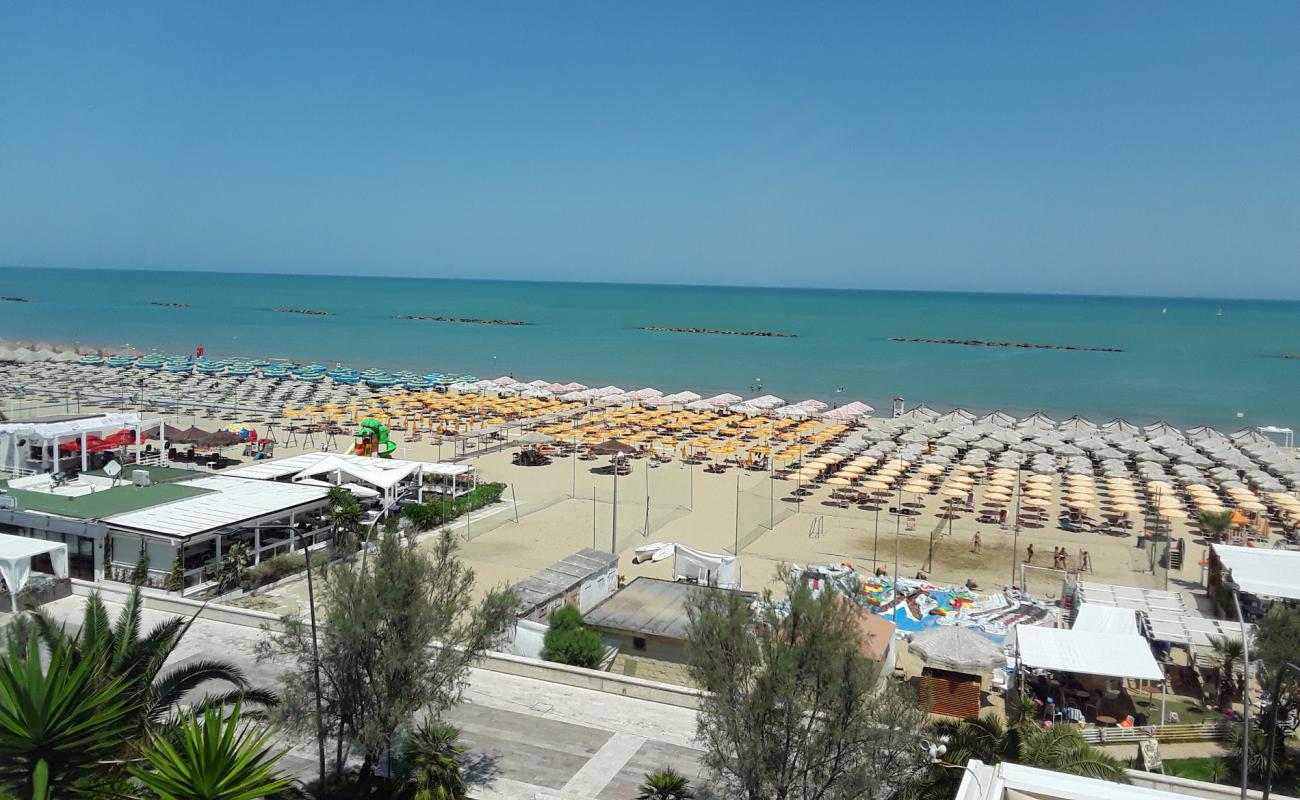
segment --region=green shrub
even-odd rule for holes
[[[431,530],[454,520],[463,514],[489,506],[499,501],[506,487],[504,483],[484,483],[454,500],[437,496],[423,503],[407,505],[401,510],[401,515],[418,531]]]
[[[601,636],[583,623],[580,611],[570,603],[551,615],[549,627],[545,635],[542,656],[544,660],[580,667],[593,668],[598,666],[604,654],[605,647]]]
[[[249,568],[242,578],[241,587],[246,590],[252,590],[266,585],[303,571],[305,566],[303,555],[299,553],[280,555],[264,560],[258,564]],[[310,558],[314,569],[329,561],[331,554],[328,549],[320,549],[312,552]]]

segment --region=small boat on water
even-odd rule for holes
[[[100,355],[87,354],[82,356],[78,361],[78,364],[85,366],[98,366],[104,364],[104,360]]]

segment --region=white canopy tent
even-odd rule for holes
[[[724,554],[715,554],[697,550],[677,544],[674,550],[673,575],[674,580],[685,578],[694,580],[703,585],[725,588],[738,588],[740,584],[736,557]]]
[[[1164,680],[1163,671],[1153,655],[1147,640],[1140,636],[1021,625],[1016,627],[1018,656],[1022,666],[1036,668],[1116,678],[1128,678],[1159,682]]]
[[[1132,636],[1139,635],[1138,613],[1133,610],[1086,603],[1080,607],[1072,630],[1105,634]]]
[[[32,558],[42,554],[49,554],[56,577],[68,578],[68,567],[67,544],[0,533],[0,575],[11,597],[16,597],[26,585],[30,578]]]
[[[1226,569],[1230,570],[1234,581],[1238,584],[1243,592],[1259,596],[1296,600],[1300,600],[1300,567],[1300,552],[1224,545],[1212,545],[1212,551]]]
[[[134,412],[121,412],[45,421],[29,421],[17,420],[0,422],[0,470],[17,472],[29,467],[23,450],[34,445],[49,446],[54,452],[57,459],[59,443],[71,441],[81,442],[82,469],[87,468],[86,457],[88,450],[87,436],[107,430],[134,429],[137,434],[144,425],[139,414]],[[49,466],[42,457],[40,466],[44,468]]]

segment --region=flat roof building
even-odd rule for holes
[[[520,601],[518,617],[546,623],[552,612],[567,604],[572,604],[584,613],[612,594],[617,588],[618,556],[590,548],[585,548],[554,563],[512,586]]]
[[[640,576],[583,615],[589,626],[618,641],[623,652],[676,663],[686,663],[686,646],[690,625],[686,604],[691,593],[702,588],[699,584]],[[739,592],[749,599],[757,599],[756,593]],[[716,591],[738,591],[720,589]]]

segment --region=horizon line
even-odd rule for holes
[[[817,286],[799,286],[764,284],[728,284],[601,280],[576,280],[528,278],[461,277],[372,273],[365,274],[316,272],[271,272],[248,269],[213,269],[197,268],[165,269],[145,267],[106,267],[42,266],[3,264],[0,269],[100,272],[129,272],[220,275],[338,278],[377,278],[422,281],[456,281],[474,283],[506,283],[671,288],[685,288],[743,290],[776,290],[802,292],[849,292],[895,294],[974,295],[1020,297],[1092,298],[1216,301],[1242,301],[1279,304],[1300,303],[1300,298],[1272,298],[1247,296],[1121,294],[1083,291],[1066,292],[1036,291],[1019,292],[1004,290],[951,290]]]

